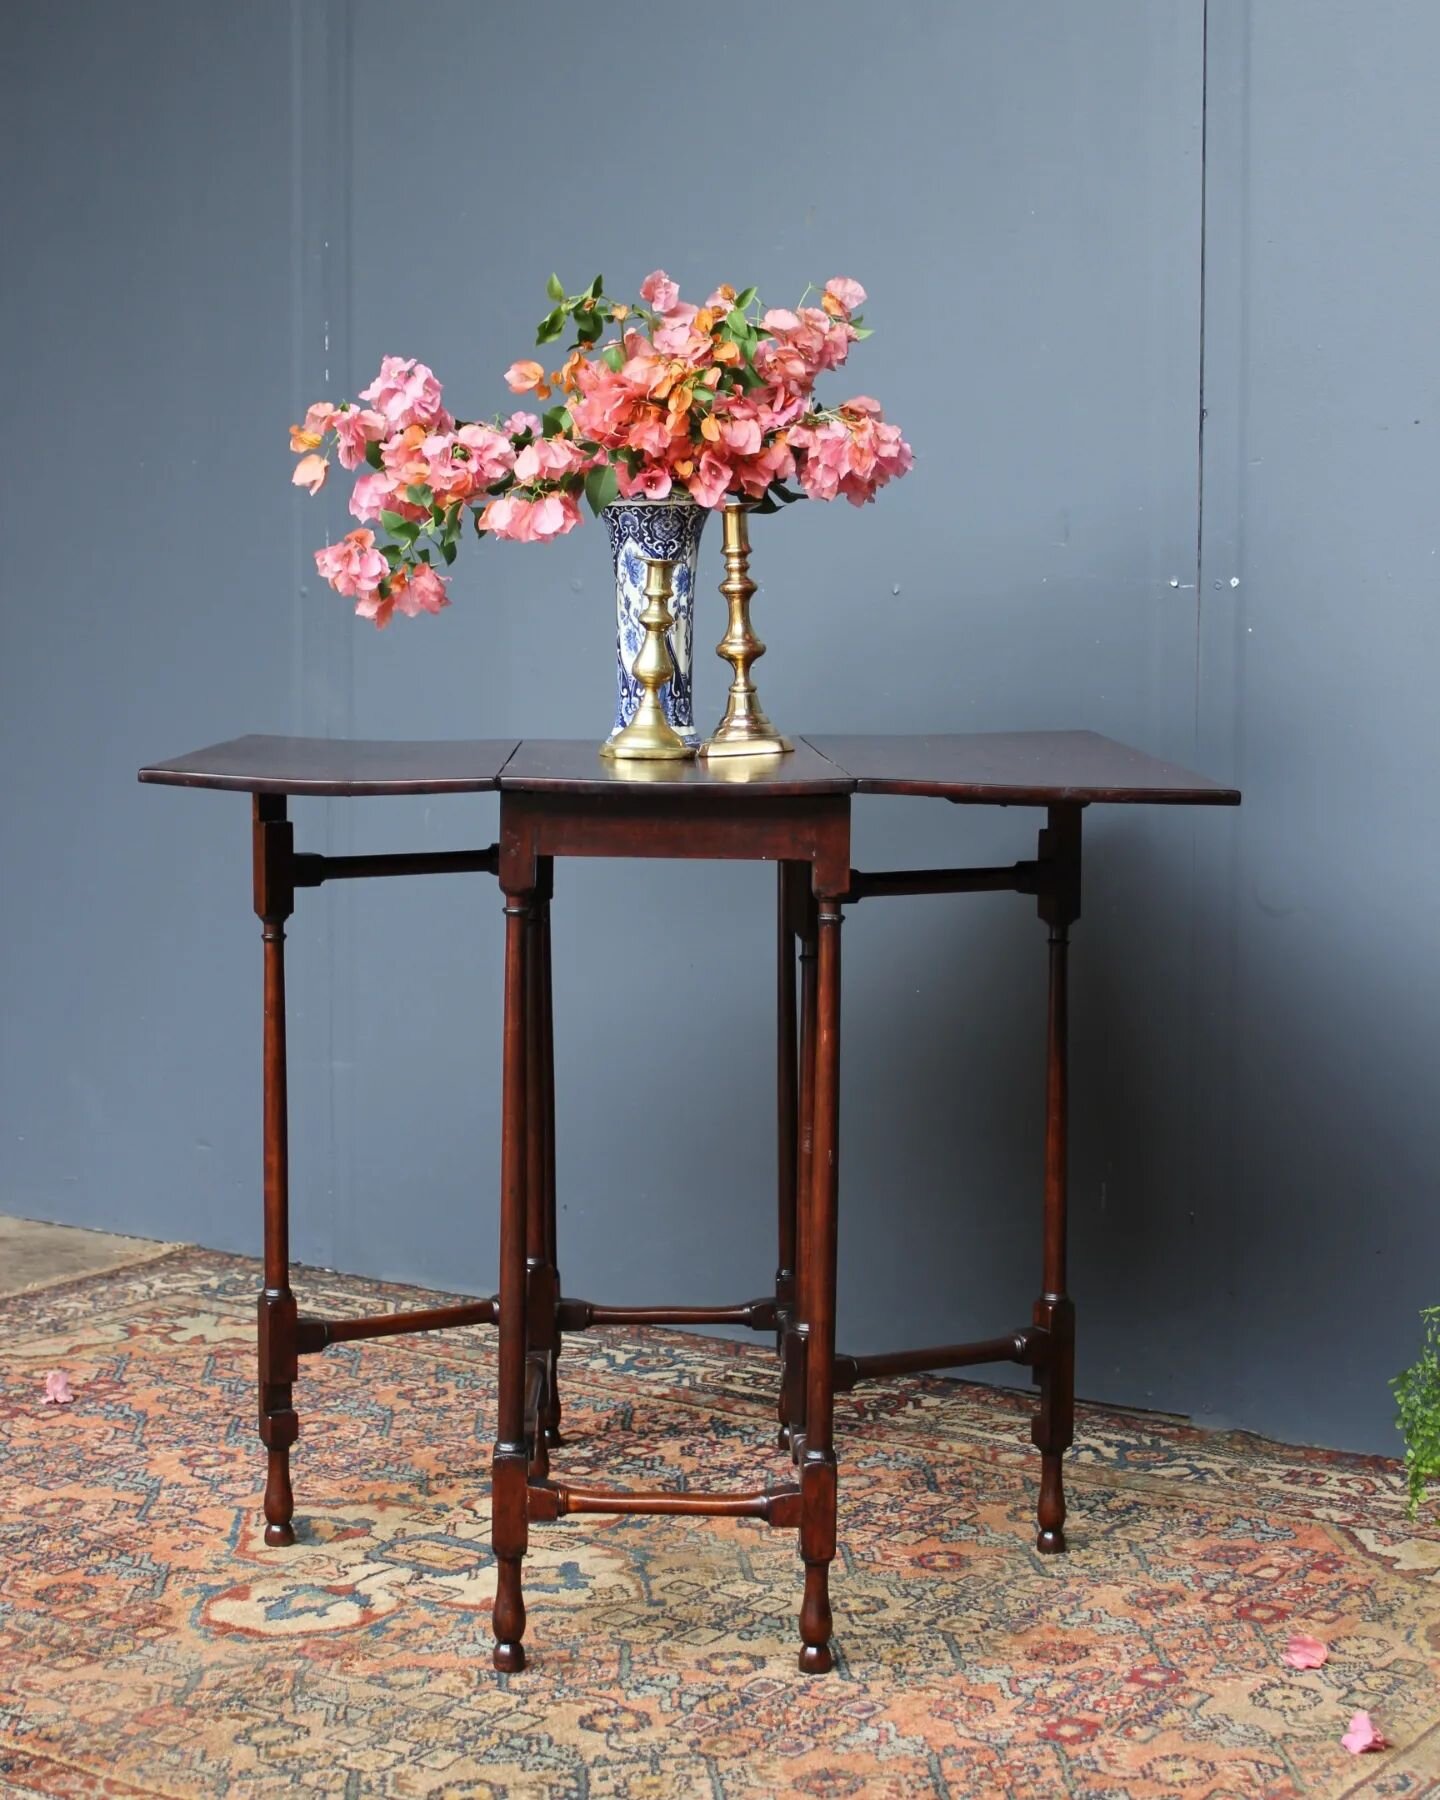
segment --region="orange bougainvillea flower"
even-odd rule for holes
[[[714,362],[731,367],[742,362],[742,354],[738,345],[731,340],[725,340],[716,344],[713,352]]]
[[[629,305],[618,303],[611,307],[609,316],[613,322],[622,322],[629,316],[630,310]]]
[[[328,460],[316,453],[312,452],[301,457],[292,474],[292,483],[297,486],[305,487],[313,497],[325,484],[328,472]]]
[[[721,429],[719,424],[712,414],[707,414],[702,421],[700,428],[702,437],[711,442],[719,442],[721,437]]]
[[[531,358],[514,362],[506,371],[504,378],[512,392],[521,393],[535,390],[544,379],[544,371],[542,365]]]
[[[290,447],[293,452],[302,453],[317,450],[323,441],[321,434],[305,430],[301,425],[290,426]]]

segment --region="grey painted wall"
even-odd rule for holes
[[[136,787],[139,762],[250,729],[396,736],[602,734],[610,702],[611,601],[601,532],[465,555],[448,615],[374,634],[314,580],[308,552],[343,528],[344,487],[311,504],[291,494],[283,428],[308,399],[354,393],[386,351],[424,356],[470,410],[499,404],[551,270],[629,288],[660,261],[690,289],[754,276],[777,301],[837,271],[865,281],[877,335],[855,353],[854,378],[906,425],[921,461],[873,510],[797,508],[756,533],[766,701],[793,730],[1092,726],[1245,785],[1239,816],[1093,815],[1075,1000],[1075,1264],[1084,1393],[1341,1445],[1392,1448],[1385,1379],[1408,1356],[1417,1307],[1440,1297],[1436,727],[1436,139],[1427,84],[1440,22],[1424,0],[1182,3],[833,5],[825,15],[737,0],[709,21],[643,0],[617,23],[429,0],[406,16],[429,47],[413,89],[396,75],[396,15],[376,2],[52,4],[9,21],[5,102],[3,331],[11,418],[0,445],[4,539],[0,1207],[249,1251],[258,1247],[258,929],[249,911],[245,801]],[[597,1297],[740,1297],[772,1270],[771,879],[761,868],[564,866],[556,916],[559,1136],[566,1284]],[[1036,1281],[1043,931],[1024,901],[998,895],[859,908],[846,928],[841,1335],[856,1350],[992,1331],[1023,1319]],[[291,938],[296,1253],[304,1259],[480,1291],[494,1278],[500,914],[492,884],[460,879],[303,895]],[[990,860],[1028,853],[1032,816],[859,802],[857,862]],[[326,849],[462,846],[494,834],[494,800],[297,805],[301,843]],[[659,1156],[637,1166],[627,1094],[648,1037],[633,979],[642,936],[667,985]],[[725,675],[701,654],[700,712],[719,712]]]

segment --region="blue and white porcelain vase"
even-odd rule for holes
[[[675,623],[667,638],[675,666],[675,678],[661,690],[662,703],[668,721],[687,744],[695,747],[701,740],[693,719],[693,597],[700,538],[709,511],[688,499],[636,499],[616,501],[602,510],[608,530],[615,570],[617,625],[617,706],[611,738],[632,721],[640,695],[632,668],[646,634],[638,619],[645,606],[644,587],[647,560],[663,559],[675,563],[673,595],[670,604]]]

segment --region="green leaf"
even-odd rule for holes
[[[408,484],[405,491],[407,499],[413,504],[427,507],[431,506],[433,497],[431,489],[427,486],[422,484]]]
[[[873,334],[873,328],[857,328],[855,331],[855,337],[860,340],[866,339]]]
[[[394,535],[399,535],[400,529],[407,523],[403,516],[388,510],[383,510],[381,514],[381,523],[383,527]]]
[[[382,551],[392,570],[404,561],[405,549],[399,544],[385,544]]]
[[[737,297],[735,303],[735,309],[744,312],[754,301],[758,290],[752,286],[744,289]]]
[[[777,480],[772,485],[772,490],[785,504],[794,503],[803,499],[805,495],[793,491]]]
[[[548,297],[557,302],[563,302],[566,297],[564,288],[557,274],[552,273],[546,284],[546,290]]]
[[[555,309],[542,320],[537,330],[536,344],[542,345],[555,341],[563,335],[566,314],[563,306]]]
[[[742,340],[752,335],[752,327],[742,311],[737,306],[726,315],[725,323],[737,340]]]
[[[370,440],[365,444],[365,460],[370,467],[377,470],[383,469],[382,445],[377,441]]]
[[[612,372],[618,372],[623,366],[626,359],[623,347],[618,344],[613,344],[606,347],[601,353],[601,360]]]
[[[447,538],[440,545],[441,554],[447,566],[452,565],[455,561],[458,553],[456,545],[452,539]]]
[[[605,324],[599,313],[582,306],[575,311],[574,318],[578,339],[581,344],[592,344],[601,336]]]
[[[618,498],[618,481],[615,468],[608,463],[591,469],[585,479],[585,494],[592,511],[596,515]]]
[[[550,438],[561,435],[566,431],[571,422],[567,408],[562,403],[547,410],[542,417],[544,436]]]
[[[588,291],[589,297],[592,301],[598,299],[604,288],[603,275],[597,275],[592,282]]]

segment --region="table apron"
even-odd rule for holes
[[[527,893],[535,884],[538,857],[582,857],[644,859],[791,861],[811,864],[813,889],[818,896],[843,895],[850,884],[850,804],[848,794],[808,796],[718,795],[681,790],[673,794],[642,790],[617,802],[616,798],[503,792],[501,802],[499,875],[502,888],[508,893]]]

